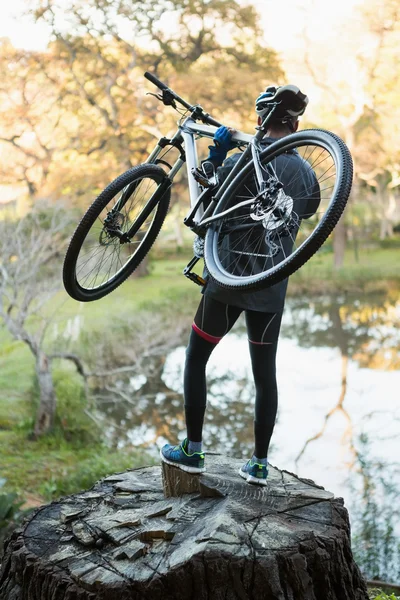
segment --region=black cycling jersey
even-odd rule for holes
[[[278,156],[274,162],[274,167],[278,177],[284,184],[285,193],[294,198],[296,212],[302,218],[308,218],[314,214],[318,207],[320,200],[320,194],[319,185],[314,172],[308,163],[294,149]],[[288,281],[287,279],[270,287],[253,292],[251,291],[231,290],[223,288],[209,278],[206,272],[206,284],[203,290],[204,294],[211,297],[220,302],[247,310],[263,312],[278,312],[283,310]],[[224,181],[240,157],[241,153],[236,153],[227,159],[223,165],[217,170],[220,183]],[[293,240],[288,236],[282,239],[283,252],[290,254],[292,250]],[[267,146],[274,142],[275,138],[265,137],[260,144]],[[247,258],[244,254],[243,259],[244,264],[249,263]],[[233,244],[232,238],[234,234],[230,234],[229,244]]]

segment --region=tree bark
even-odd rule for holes
[[[148,256],[145,256],[144,258],[138,266],[133,272],[132,274],[132,278],[138,278],[147,276],[150,273],[149,266],[150,261]]]
[[[65,498],[39,509],[22,528],[13,533],[7,544],[0,572],[0,600],[315,600],[368,600],[366,586],[351,554],[349,519],[342,500],[312,482],[271,466],[268,487],[250,486],[237,474],[242,460],[223,459],[216,455],[207,455],[207,473],[188,476],[196,489],[180,496],[164,498],[160,467],[141,468],[106,478],[89,491]]]
[[[386,189],[385,191],[380,191],[379,194],[380,203],[382,207],[382,212],[380,228],[380,239],[383,240],[389,237],[389,238],[393,236],[393,222],[396,212],[396,200],[393,191],[388,194]]]
[[[340,269],[343,265],[346,246],[347,236],[346,226],[343,214],[342,216],[337,224],[334,231],[333,243],[334,255],[334,265],[335,269]]]
[[[182,221],[181,216],[177,210],[177,214],[176,214],[173,222],[174,226],[174,232],[175,236],[176,248],[178,251],[182,249],[184,243],[182,229]]]
[[[54,425],[56,406],[56,398],[51,370],[51,362],[45,353],[39,350],[37,355],[35,368],[40,392],[40,400],[34,428],[34,436],[38,437],[52,430]]]

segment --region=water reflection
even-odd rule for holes
[[[98,406],[107,416],[108,425],[106,429],[109,438],[120,447],[127,443],[144,445],[150,452],[158,452],[157,447],[168,441],[178,440],[185,431],[182,382],[185,346],[180,346],[162,359],[162,368],[152,370],[155,375],[138,386],[140,379],[136,377],[107,386],[98,397]],[[247,455],[252,448],[253,410],[253,383],[246,362],[233,371],[225,361],[221,362],[219,347],[208,368],[208,405],[205,420],[205,444],[214,451],[220,451],[225,447],[232,451],[237,455]],[[230,344],[238,347],[239,355],[243,349],[243,340],[241,335],[231,335]],[[155,362],[155,357],[149,357],[149,361]],[[157,361],[161,363],[160,356]]]
[[[297,466],[309,444],[321,438],[324,434],[330,421],[334,415],[340,414],[345,422],[342,439],[343,445],[347,445],[352,458],[353,467],[358,453],[354,445],[354,429],[352,419],[345,405],[348,382],[349,359],[356,359],[363,356],[363,362],[371,362],[373,352],[369,353],[368,349],[372,346],[371,341],[381,335],[376,323],[376,316],[390,318],[392,306],[373,306],[371,298],[366,304],[357,299],[353,302],[346,302],[345,298],[338,298],[334,302],[329,297],[310,304],[302,300],[292,301],[288,317],[283,326],[283,336],[294,338],[299,346],[309,348],[316,347],[337,348],[340,353],[340,386],[336,402],[330,407],[317,431],[305,441],[295,461]],[[392,340],[398,348],[399,342],[396,330],[392,328]]]
[[[293,300],[284,323],[282,335],[294,339],[299,347],[308,348],[336,348],[339,355],[332,363],[338,371],[338,363],[340,359],[340,381],[337,385],[337,396],[312,436],[307,438],[295,460],[297,465],[310,444],[323,436],[331,419],[336,415],[341,416],[343,421],[342,450],[347,448],[352,461],[350,466],[354,466],[357,457],[354,436],[362,421],[374,418],[374,414],[383,413],[382,393],[392,378],[386,374],[384,378],[385,385],[373,400],[365,389],[358,392],[364,396],[370,411],[359,410],[357,414],[350,413],[346,406],[349,380],[349,367],[358,371],[357,375],[361,374],[364,368],[382,371],[393,371],[398,369],[400,352],[400,301],[381,297],[369,298],[364,300],[339,298],[334,301],[328,297],[310,304],[302,300]],[[388,394],[395,401],[391,405],[392,418],[398,418],[400,401],[394,397],[392,388]],[[382,380],[381,373],[372,377],[375,381]],[[363,373],[365,380],[373,374],[369,371]],[[355,390],[354,382],[350,379],[352,396]]]
[[[398,418],[399,404],[393,381],[399,384],[400,331],[399,327],[400,303],[398,298],[380,297],[361,299],[323,297],[317,300],[293,299],[288,301],[283,322],[278,358],[278,375],[280,398],[277,426],[273,439],[274,456],[289,462],[289,467],[301,471],[313,461],[309,453],[319,453],[320,444],[340,434],[339,446],[334,449],[341,454],[340,462],[350,466],[355,464],[357,453],[355,440],[369,420],[379,427],[387,422],[389,412],[391,424]],[[177,440],[184,430],[182,386],[186,333],[181,336],[178,347],[168,353],[147,357],[145,371],[132,378],[108,384],[100,395],[100,409],[107,414],[108,436],[121,447],[126,443],[143,444],[152,450],[167,440]],[[206,444],[214,450],[228,449],[237,455],[246,456],[253,448],[253,385],[244,325],[239,322],[232,334],[222,341],[213,354],[208,365],[208,404],[204,434]],[[290,437],[290,450],[286,442]]]

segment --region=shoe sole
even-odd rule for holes
[[[205,468],[198,468],[180,464],[169,460],[164,457],[161,449],[160,452],[161,460],[167,464],[174,466],[186,472],[197,474],[205,472]]]
[[[246,480],[247,483],[259,485],[263,486],[267,486],[268,484],[267,480],[262,480],[243,472],[240,468],[238,472],[242,478]]]

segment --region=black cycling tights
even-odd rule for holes
[[[195,317],[186,354],[184,377],[184,390],[187,436],[190,441],[201,442],[206,402],[206,365],[210,356],[216,345],[230,330],[244,309],[221,303],[209,297],[203,296]],[[282,313],[267,313],[245,310],[245,314],[252,367],[256,391],[254,428],[255,444],[254,455],[259,458],[266,458],[275,422],[277,409],[277,389],[275,360]]]

